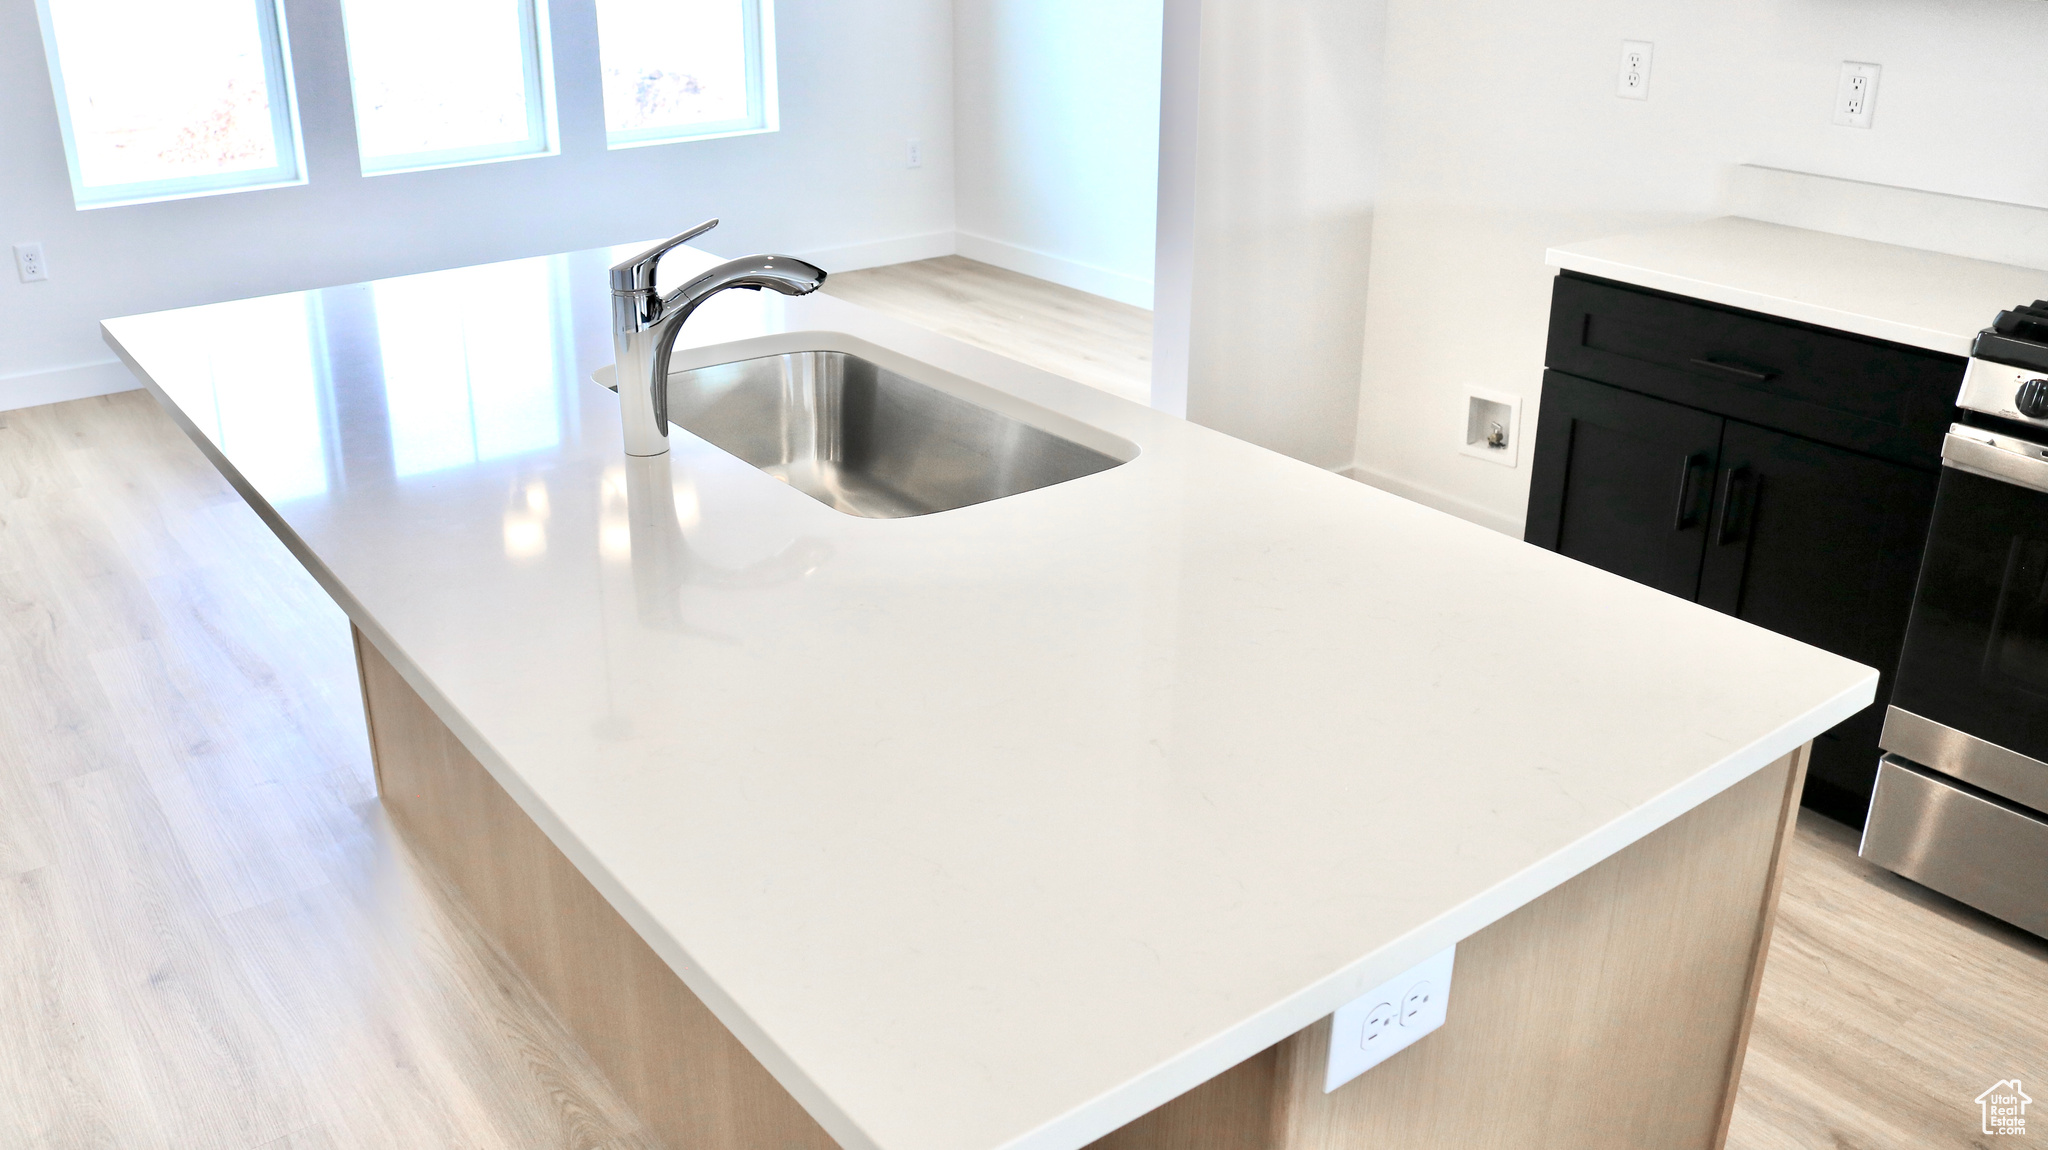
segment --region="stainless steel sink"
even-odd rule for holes
[[[668,380],[669,421],[845,514],[874,518],[910,517],[972,505],[1080,478],[1118,466],[1122,459],[919,382],[859,356],[840,351],[802,351],[673,373]]]

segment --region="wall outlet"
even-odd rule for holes
[[[48,280],[48,272],[43,250],[43,245],[39,242],[15,244],[13,250],[17,265],[19,277],[22,282],[34,282]]]
[[[1874,108],[1881,66],[1874,63],[1844,61],[1842,65],[1832,121],[1836,125],[1868,129],[1873,126]]]
[[[1455,959],[1455,945],[1339,1009],[1331,1018],[1330,1046],[1324,1091],[1328,1094],[1442,1026],[1447,1018],[1447,1005]]]
[[[1424,1025],[1432,1010],[1436,995],[1434,982],[1427,978],[1423,978],[1410,987],[1405,994],[1399,1009],[1398,1023],[1403,1027]]]
[[[1642,100],[1648,100],[1653,48],[1653,43],[1644,41],[1624,41],[1622,45],[1621,58],[1617,95],[1623,98]]]
[[[907,141],[906,156],[906,167],[913,169],[920,168],[922,164],[922,152],[921,141],[917,139],[911,139]]]
[[[1520,439],[1519,428],[1520,396],[1476,388],[1466,391],[1465,417],[1460,453],[1511,467],[1518,466]]]

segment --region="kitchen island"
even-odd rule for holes
[[[396,821],[447,876],[644,1118],[677,1146],[933,1150],[1376,1145],[1709,1146],[1726,1127],[1806,741],[1871,701],[1876,672],[1294,461],[828,298],[725,294],[690,319],[675,370],[812,348],[852,352],[1115,457],[1107,471],[989,502],[900,520],[849,517],[680,430],[664,460],[627,464],[614,397],[589,378],[612,358],[605,270],[625,250],[587,252],[108,321],[108,340],[354,621],[381,793]],[[1458,966],[1444,1029],[1333,1094],[1320,1091],[1332,1010],[1455,943]],[[668,271],[685,275],[714,261],[679,251]]]

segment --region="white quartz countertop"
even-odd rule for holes
[[[790,349],[835,347],[925,367],[944,388],[1133,443],[1137,457],[1105,473],[976,506],[895,521],[846,517],[679,430],[664,474],[677,508],[666,522],[630,522],[616,398],[587,379],[611,359],[605,249],[108,321],[108,340],[511,795],[821,1124],[849,1150],[1070,1150],[1173,1098],[1609,856],[1870,703],[1875,671],[1321,470],[830,298],[728,292],[693,317],[676,368]],[[684,274],[710,258],[684,251],[665,270]]]
[[[1737,217],[1723,218],[1560,246],[1547,251],[1547,263],[1559,268],[1958,356],[1968,356],[1972,339],[2003,309],[2048,296],[2048,272]]]

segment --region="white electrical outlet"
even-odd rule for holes
[[[1644,41],[1623,41],[1617,95],[1623,98],[1642,100],[1648,100],[1653,48],[1653,43]]]
[[[1339,1009],[1332,1017],[1324,1093],[1333,1091],[1442,1026],[1447,1019],[1447,1005],[1455,959],[1455,945]]]
[[[1873,126],[1874,108],[1881,66],[1874,63],[1844,61],[1842,66],[1832,121],[1836,125],[1868,129]]]
[[[922,152],[921,141],[917,139],[911,139],[907,141],[906,158],[906,167],[913,169],[920,168],[922,163],[921,156]]]
[[[19,277],[22,282],[35,282],[48,280],[48,273],[41,242],[14,244],[13,251],[16,259]]]
[[[1436,997],[1435,984],[1427,978],[1423,978],[1408,989],[1400,1006],[1398,1023],[1405,1027],[1423,1025],[1430,1014]]]

